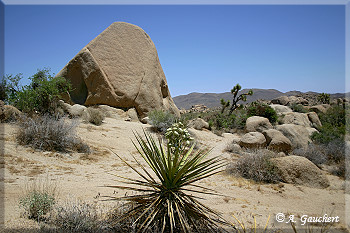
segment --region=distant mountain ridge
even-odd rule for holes
[[[173,97],[174,102],[179,109],[190,109],[193,105],[202,104],[210,108],[216,107],[220,106],[220,99],[228,100],[232,101],[232,95],[230,92],[220,93],[200,93],[194,92],[189,94]],[[259,99],[270,100],[277,98],[284,95],[287,96],[292,96],[302,94],[320,94],[316,92],[310,92],[291,91],[283,93],[275,89],[252,89],[254,94],[251,96],[247,96],[247,103],[255,101]],[[331,94],[331,98],[341,98],[345,97],[345,93],[338,93],[334,94]],[[239,92],[247,93],[249,89],[244,89]]]

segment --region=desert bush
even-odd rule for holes
[[[5,89],[8,103],[14,106],[23,112],[31,113],[38,112],[43,114],[48,113],[52,114],[56,112],[60,95],[71,90],[71,86],[69,82],[65,79],[61,77],[52,77],[49,69],[44,69],[40,70],[30,78],[31,84],[20,87],[19,84],[21,77],[20,75],[12,76],[6,76],[6,87]]]
[[[127,218],[134,216],[138,217],[132,224],[140,231],[145,230],[149,227],[155,227],[162,230],[162,232],[190,232],[194,230],[201,233],[197,227],[202,226],[210,230],[217,228],[218,224],[224,222],[219,214],[200,203],[192,193],[215,194],[210,190],[193,183],[215,174],[225,165],[224,161],[218,157],[214,157],[210,159],[204,160],[209,152],[207,149],[201,150],[193,150],[194,145],[188,150],[182,151],[177,149],[175,154],[170,150],[164,149],[160,141],[158,146],[151,135],[145,133],[145,138],[142,138],[139,134],[135,134],[139,147],[134,144],[145,163],[141,163],[135,158],[136,165],[132,165],[127,162],[116,154],[122,161],[141,177],[137,179],[126,178],[125,184],[136,186],[108,186],[114,188],[119,188],[142,192],[139,194],[118,198],[116,200],[123,200],[135,203],[133,208],[122,217]],[[149,173],[147,168],[143,164],[148,164],[153,173]],[[199,222],[203,223],[201,225],[197,224]],[[155,174],[156,178],[151,174]]]
[[[34,182],[28,185],[24,193],[20,198],[19,203],[20,208],[24,209],[24,215],[31,219],[39,220],[50,211],[55,203],[56,191],[56,186],[48,183],[38,183]]]
[[[227,167],[227,172],[230,174],[240,175],[241,176],[248,179],[251,179],[257,182],[272,183],[278,183],[281,179],[278,173],[278,171],[271,158],[275,157],[274,153],[267,150],[256,150],[246,153],[242,156],[236,161],[231,163]]]
[[[98,126],[102,124],[103,120],[105,119],[105,115],[98,109],[92,107],[88,107],[86,110],[86,113],[83,114],[83,117],[84,121],[91,123]]]
[[[221,131],[222,130],[225,132],[229,132],[234,129],[244,129],[247,117],[246,110],[242,108],[243,109],[236,109],[234,113],[230,115],[226,114],[222,114],[222,113],[218,111],[214,112],[209,115],[209,114],[202,116],[203,119],[208,122],[210,126],[213,130],[217,130]]]
[[[75,201],[69,200],[62,204],[57,205],[54,207],[49,220],[46,222],[53,226],[54,226],[57,232],[104,232],[102,231],[109,226],[103,222],[102,210],[100,210],[96,204],[92,203],[92,204],[82,201],[77,200]]]
[[[314,144],[312,143],[308,145],[307,149],[302,148],[298,148],[293,151],[293,154],[300,156],[306,157],[308,159],[316,165],[319,166],[324,163],[327,162],[327,156],[324,149],[324,146],[322,145]]]
[[[255,116],[259,116],[267,118],[271,123],[275,123],[278,121],[278,117],[276,112],[273,108],[266,104],[257,102],[252,102],[247,108],[247,113],[248,117]]]
[[[345,174],[347,162],[350,162],[350,158],[348,158],[347,150],[345,141],[338,139],[323,144],[319,144],[313,143],[309,144],[307,149],[297,149],[293,151],[293,154],[306,157],[312,162],[319,167],[323,164],[331,165],[332,169],[331,173],[338,176],[345,178],[346,172]]]
[[[58,116],[43,115],[45,116],[37,116],[32,118],[28,117],[24,117],[18,122],[19,126],[18,131],[16,135],[17,142],[22,145],[28,145],[36,149],[50,151],[58,151],[62,152],[75,151],[89,153],[90,149],[76,134],[75,130],[77,126],[77,122],[73,121],[70,123],[66,122],[66,119]]]
[[[159,131],[164,133],[176,120],[176,118],[174,115],[167,111],[159,110],[154,110],[148,113],[148,115],[150,124]]]
[[[292,103],[290,107],[294,112],[307,113],[308,111],[302,104]]]

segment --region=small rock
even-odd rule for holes
[[[198,119],[191,120],[188,125],[188,127],[191,127],[198,130],[207,129],[209,129],[209,124],[207,122],[200,118],[196,118]]]

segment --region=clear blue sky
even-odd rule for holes
[[[237,5],[214,6],[210,5],[182,6],[142,6],[138,5],[130,6],[115,5],[107,6],[34,6],[23,6],[7,5],[5,9],[5,74],[23,73],[26,78],[35,73],[38,68],[49,67],[53,73],[57,73],[87,44],[115,21],[124,21],[140,26],[148,33],[156,46],[162,67],[165,73],[172,96],[196,92],[206,92],[217,93],[229,91],[237,82],[244,88],[271,88],[285,92],[290,90],[311,91],[333,93],[345,91],[345,6],[339,5],[253,5],[249,6]]]

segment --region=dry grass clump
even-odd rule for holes
[[[105,119],[105,115],[98,109],[92,107],[88,107],[83,115],[84,122],[85,121],[91,123],[98,126],[102,124],[104,119]]]
[[[82,141],[76,134],[75,130],[77,126],[77,122],[73,121],[70,123],[66,122],[65,118],[49,116],[48,114],[43,116],[37,116],[33,118],[25,117],[20,120],[18,124],[19,128],[16,137],[17,142],[22,145],[28,145],[35,149],[47,151],[56,151],[65,152],[74,151],[86,153],[90,152],[89,146],[82,142]]]
[[[277,156],[273,152],[266,150],[256,150],[254,151],[250,151],[243,154],[237,161],[233,162],[228,165],[226,170],[230,174],[238,175],[248,179],[251,179],[257,182],[270,183],[278,183],[281,179],[279,175],[276,167],[270,159]]]
[[[46,223],[54,229],[54,232],[103,232],[107,227],[103,220],[102,208],[100,210],[96,204],[92,204],[82,201],[74,200],[76,201],[67,201],[63,204],[59,205],[56,205]]]

